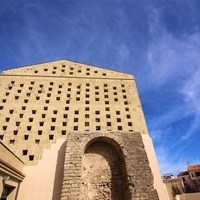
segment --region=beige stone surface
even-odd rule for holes
[[[87,135],[89,132],[102,133],[98,136],[102,136],[113,133],[116,137],[112,136],[120,145],[123,143],[123,152],[126,157],[128,152],[135,152],[141,141],[131,144],[123,142],[123,138],[126,138],[126,134],[135,137],[135,132],[148,137],[148,132],[134,77],[132,75],[105,69],[98,67],[66,60],[60,60],[51,62],[21,67],[4,71],[0,77],[0,140],[20,158],[24,162],[26,166],[24,170],[26,177],[22,184],[22,188],[21,199],[28,199],[27,190],[34,199],[47,199],[55,197],[55,192],[58,196],[60,191],[55,189],[55,185],[51,182],[56,180],[56,170],[61,171],[64,167],[60,165],[58,169],[55,164],[56,157],[59,155],[58,141],[67,140],[67,146],[75,142],[69,140],[69,134],[73,133],[81,133],[83,137],[83,141],[87,141]],[[136,195],[134,199],[148,199],[153,198],[157,199],[157,194],[153,187],[153,180],[150,167],[153,171],[155,189],[159,188],[158,173],[158,167],[153,167],[152,162],[157,163],[153,149],[153,145],[147,145],[143,136],[144,147],[142,151],[143,153],[147,152],[148,159],[145,158],[145,166],[147,170],[142,173],[140,167],[143,163],[142,159],[138,158],[137,169],[141,172],[138,174],[149,176],[149,186],[151,190],[142,194],[143,189],[138,186],[137,193],[140,197]],[[86,153],[72,158],[64,166],[66,170],[70,169],[70,163],[75,161],[79,162],[70,177],[69,181],[72,185],[63,188],[64,194],[71,197],[68,199],[78,199],[77,189],[79,189],[80,180],[76,178],[77,173],[81,172],[81,167],[89,159],[90,161],[90,155]],[[93,163],[95,159],[102,164],[101,170],[105,170],[108,176],[107,181],[111,176],[113,171],[108,158],[104,154],[104,158],[100,158],[98,153],[95,151],[96,157],[92,158],[90,165],[85,167],[90,167],[94,165],[94,169],[99,167]],[[102,193],[105,199],[112,194],[111,190],[106,186]],[[129,159],[125,159],[125,164],[128,172],[136,168],[129,163]],[[102,195],[94,193],[95,189],[91,189],[89,193],[90,199],[96,194],[98,199]],[[117,154],[114,153],[113,147],[108,145],[104,148],[110,149],[112,157]],[[146,189],[147,183],[137,175],[138,183],[144,183]],[[79,151],[80,146],[74,146],[74,150]],[[70,156],[72,152],[66,152],[66,156]],[[92,178],[87,172],[84,176]],[[82,158],[87,159],[82,165]],[[87,190],[84,187],[78,192]],[[132,175],[127,177],[132,181]],[[148,162],[148,160],[153,159],[153,161]],[[66,182],[64,173],[64,183]],[[42,176],[42,180],[37,178]],[[127,148],[128,144],[130,149]]]

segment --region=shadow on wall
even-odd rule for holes
[[[53,191],[52,200],[56,200],[60,199],[61,195],[61,193],[63,178],[64,162],[65,158],[66,142],[67,141],[65,141],[60,148],[58,152],[57,162],[55,176],[54,183],[54,187]]]

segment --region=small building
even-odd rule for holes
[[[195,164],[197,165],[192,165],[188,166],[187,171],[188,169],[188,172],[193,184],[193,186],[196,192],[200,192],[200,164]]]

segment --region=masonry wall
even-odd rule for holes
[[[133,199],[154,200],[158,199],[157,193],[153,186],[153,178],[140,133],[118,132],[96,132],[78,133],[73,132],[68,135],[64,167],[64,173],[61,200],[72,199],[102,199],[129,200]],[[111,167],[118,163],[118,168]],[[101,149],[105,149],[104,153],[102,153]],[[94,159],[99,160],[98,164]],[[111,157],[115,154],[115,158]],[[119,182],[123,180],[123,183]]]

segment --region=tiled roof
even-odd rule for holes
[[[188,171],[184,171],[180,172],[177,176],[182,176],[189,175]]]
[[[187,168],[189,172],[190,171],[195,170],[200,170],[200,164],[196,164],[198,165],[191,165]]]

